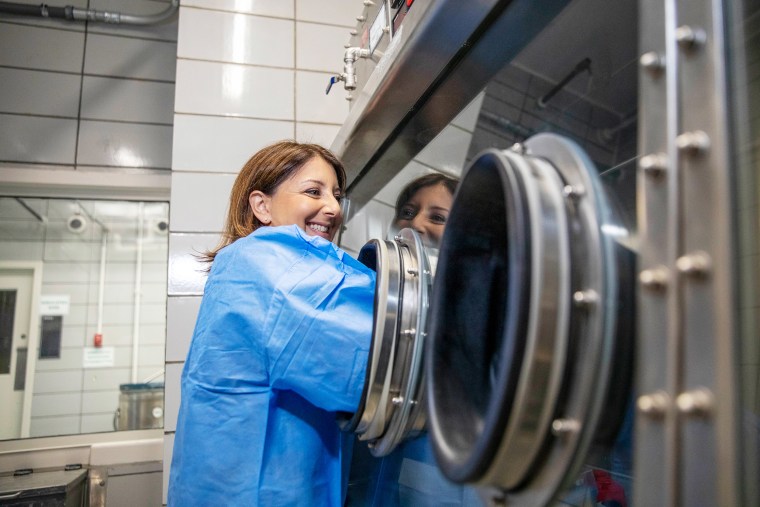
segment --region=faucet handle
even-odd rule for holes
[[[336,75],[330,77],[325,93],[327,95],[330,91],[333,85],[339,81],[345,81],[345,76],[341,75]]]

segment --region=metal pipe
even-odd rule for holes
[[[55,18],[73,21],[83,21],[100,22],[112,24],[144,25],[154,25],[168,20],[175,14],[179,7],[179,0],[171,0],[169,7],[163,11],[152,15],[135,15],[109,11],[100,11],[93,9],[80,9],[70,5],[63,7],[54,7],[43,4],[35,6],[1,1],[0,6],[0,13],[5,13],[18,15]]]
[[[547,102],[563,88],[574,78],[583,71],[590,70],[591,61],[589,58],[585,58],[576,65],[573,70],[547,93],[538,99],[537,102],[538,107],[542,109],[545,107]]]
[[[143,203],[141,202],[138,209],[137,255],[135,270],[134,299],[133,328],[132,359],[131,382],[137,383],[139,352],[141,291],[143,248],[143,231],[144,227],[143,216]]]

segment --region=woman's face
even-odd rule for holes
[[[294,224],[300,227],[309,235],[319,236],[331,241],[342,224],[342,214],[340,204],[341,192],[334,168],[321,157],[314,157],[279,185],[271,195],[267,195],[260,191],[253,191],[249,197],[249,202],[259,221],[267,225],[277,226]]]
[[[420,234],[426,245],[438,246],[444,230],[452,204],[453,198],[448,189],[442,183],[420,188],[402,207],[399,216],[396,221],[396,225],[399,229],[404,228],[412,228]]]

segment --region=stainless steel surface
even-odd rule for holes
[[[676,414],[673,402],[677,394],[676,383],[678,337],[677,320],[671,316],[678,313],[678,290],[671,270],[677,256],[676,245],[670,240],[678,235],[677,203],[679,199],[677,153],[668,139],[674,139],[677,133],[675,48],[674,25],[674,4],[660,0],[642,0],[641,4],[639,44],[640,57],[639,88],[639,142],[638,153],[642,155],[637,185],[641,201],[638,214],[640,240],[639,261],[639,279],[646,290],[639,291],[637,324],[638,328],[637,363],[648,365],[637,373],[638,390],[647,397],[659,392],[656,406],[653,399],[639,400],[636,420],[638,444],[635,449],[634,462],[648,464],[636,470],[637,486],[634,495],[642,505],[678,505],[677,488]],[[663,177],[648,178],[648,157],[657,157]],[[657,417],[650,417],[650,405],[657,410]]]
[[[740,393],[734,355],[735,342],[725,338],[737,336],[739,324],[734,310],[738,305],[733,246],[738,244],[734,233],[732,213],[732,165],[729,114],[729,80],[726,65],[727,44],[725,2],[715,0],[699,2],[675,0],[675,36],[679,46],[676,52],[676,66],[679,86],[678,103],[680,123],[675,141],[679,154],[681,200],[678,212],[682,242],[679,246],[676,267],[681,274],[682,314],[672,316],[682,322],[681,374],[676,401],[678,409],[693,416],[680,418],[681,501],[684,506],[705,503],[717,505],[741,505],[741,489],[735,487],[735,478],[742,474],[738,451],[744,444],[735,430],[744,423],[738,410]],[[720,463],[717,467],[705,467],[703,463]],[[708,259],[708,267],[704,269],[704,259]]]
[[[393,367],[398,333],[398,320],[401,291],[401,272],[399,246],[394,242],[375,239],[368,242],[362,250],[359,260],[374,269],[377,277],[374,306],[375,320],[373,326],[372,351],[361,405],[351,419],[339,418],[342,430],[356,432],[361,440],[373,440],[382,436],[385,430],[389,413],[390,372]]]
[[[530,8],[536,3],[525,0],[505,1],[488,0],[465,3],[453,0],[416,0],[365,85],[359,84],[352,109],[330,148],[342,158],[347,170],[349,195],[358,210],[481,91],[484,85],[501,67],[509,55],[514,56],[546,22],[568,2],[558,1],[547,2],[539,8]],[[508,15],[499,17],[495,24],[495,15],[506,9]],[[499,38],[498,44],[487,45]],[[363,73],[359,68],[356,73],[361,77]]]
[[[735,478],[740,475],[735,429],[742,423],[736,419],[737,382],[731,357],[732,341],[737,332],[732,314],[733,299],[731,245],[735,245],[730,220],[730,172],[727,94],[723,2],[645,1],[642,13],[641,51],[663,55],[664,73],[641,72],[641,116],[640,131],[641,175],[638,185],[644,200],[640,209],[642,282],[655,279],[648,273],[661,272],[663,290],[641,292],[639,309],[639,361],[648,366],[638,374],[642,392],[662,392],[661,402],[655,405],[646,397],[640,398],[636,450],[638,485],[635,498],[644,505],[661,501],[663,491],[669,505],[713,504],[718,505],[739,505],[741,490],[735,487]],[[649,178],[652,154],[657,154],[663,178]],[[714,400],[711,392],[724,393]],[[708,463],[720,463],[719,467],[704,466]]]
[[[88,501],[87,505],[91,507],[105,507],[106,505],[107,488],[108,480],[108,467],[91,467],[88,472]]]
[[[505,159],[503,163],[511,166],[522,180],[529,206],[534,211],[530,214],[532,255],[530,281],[530,312],[525,356],[531,359],[523,366],[509,424],[505,429],[503,439],[492,466],[481,482],[486,485],[496,485],[507,490],[513,490],[526,481],[545,445],[545,436],[553,424],[565,368],[568,344],[566,330],[569,322],[570,264],[570,241],[567,216],[561,190],[563,185],[555,170],[542,160],[523,157],[507,150],[498,155]],[[568,425],[555,425],[567,429]]]
[[[119,405],[115,419],[116,425],[115,430],[135,430],[142,429],[163,428],[164,416],[164,388],[163,384],[153,386],[148,384],[128,384],[121,386],[121,391],[119,397]]]
[[[367,442],[374,456],[388,455],[403,441],[419,433],[425,426],[422,361],[427,327],[427,313],[433,273],[419,234],[411,229],[402,229],[393,241],[373,239],[364,246],[359,255],[360,261],[375,269],[378,279],[375,294],[375,318],[372,348],[365,389],[358,411],[349,418],[341,416],[339,423],[344,431],[354,431],[360,440]]]

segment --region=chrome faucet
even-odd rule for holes
[[[331,77],[326,90],[326,94],[329,94],[331,88],[336,82],[341,81],[345,82],[344,87],[349,92],[356,89],[356,77],[355,62],[360,58],[368,58],[371,52],[367,49],[359,47],[350,47],[346,49],[344,56],[344,72],[338,75]],[[351,98],[349,94],[349,100]]]

